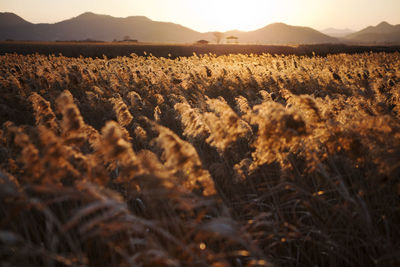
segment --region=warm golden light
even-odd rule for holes
[[[201,250],[205,250],[206,248],[206,247],[205,243],[200,243],[199,247],[200,247]]]
[[[117,17],[123,17],[139,15],[146,16],[153,20],[177,23],[200,32],[232,30],[236,29],[245,31],[258,29],[275,22],[281,22],[292,25],[307,26],[317,29],[324,29],[329,27],[359,29],[385,21],[395,24],[400,23],[398,13],[400,6],[400,0],[303,0],[189,0],[112,0],[60,0],[56,1],[50,0],[14,0],[10,1],[1,1],[0,12],[13,12],[30,22],[37,23],[52,23],[71,18],[88,11],[98,14],[105,14]],[[359,11],[362,6],[362,12]]]
[[[260,0],[234,1],[228,0],[211,1],[207,0],[200,5],[199,6],[198,2],[194,3],[192,8],[196,13],[205,15],[203,24],[207,24],[209,28],[216,31],[241,30],[243,31],[254,30],[264,26],[274,21],[274,14],[277,10],[279,3],[276,1]]]

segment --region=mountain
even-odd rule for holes
[[[9,20],[10,14],[0,13],[0,21],[8,21],[0,26],[0,39],[53,41],[58,40],[83,40],[90,39],[94,40],[111,41],[115,39],[121,40],[125,36],[145,42],[193,42],[198,40],[200,33],[179,25],[171,23],[153,21],[144,16],[133,16],[125,18],[118,18],[106,15],[99,15],[88,12],[76,17],[53,24],[32,24],[30,23],[22,25],[19,23],[22,19],[15,15]]]
[[[48,41],[62,40],[86,40],[88,39],[106,41],[111,41],[115,39],[121,40],[126,36],[144,42],[192,43],[201,39],[205,39],[212,42],[214,39],[213,33],[201,33],[180,25],[172,23],[153,21],[145,16],[132,16],[124,18],[119,18],[106,15],[100,15],[88,12],[76,17],[53,24],[33,24],[26,21],[14,14],[10,13],[0,13],[0,39]],[[231,31],[224,33],[225,37],[232,36],[239,37],[238,42],[243,43],[278,44],[306,44],[329,43],[337,43],[338,39],[326,35],[311,28],[305,27],[292,26],[281,23],[274,23],[260,29],[248,32],[236,31]]]
[[[0,39],[6,40],[9,39],[14,39],[14,36],[19,33],[23,33],[32,30],[34,24],[30,23],[26,21],[20,17],[12,13],[6,13],[0,13]]]
[[[400,44],[400,25],[392,25],[386,22],[382,22],[376,26],[370,26],[360,31],[351,34],[345,37],[345,39],[351,42],[361,43],[366,44]]]
[[[308,27],[293,26],[282,23],[274,23],[267,26],[257,30],[249,32],[241,32],[236,34],[240,42],[246,42],[253,43],[251,42],[274,44],[306,44],[329,43],[336,43],[339,41],[337,39],[326,35]]]
[[[350,34],[356,32],[352,30],[347,28],[345,29],[328,28],[321,31],[321,32],[329,36],[335,37],[339,38],[344,37]]]
[[[0,12],[0,27],[14,26],[19,25],[28,25],[31,24],[13,13],[3,12],[5,13]]]

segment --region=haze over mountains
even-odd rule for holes
[[[12,13],[0,13],[0,40],[68,41],[73,40],[96,40],[103,41],[122,40],[126,35],[141,42],[180,43],[193,43],[202,39],[214,42],[213,32],[201,33],[175,23],[153,21],[143,16],[133,16],[121,18],[87,12],[76,17],[53,24],[33,24]],[[237,36],[239,43],[276,44],[313,44],[346,42],[363,43],[400,43],[400,25],[393,26],[387,23],[382,23],[375,27],[369,27],[361,31],[353,33],[331,29],[326,29],[325,34],[308,27],[291,26],[283,23],[274,23],[257,30],[248,32],[238,31],[229,31],[224,33],[225,37],[230,36]]]
[[[347,28],[345,29],[341,29],[331,28],[333,27],[322,30],[321,32],[329,36],[335,37],[339,38],[344,37],[350,34],[356,32],[352,30]]]
[[[345,37],[349,41],[357,43],[382,44],[382,43],[393,44],[400,44],[400,25],[392,25],[386,22],[382,22],[376,26],[370,26],[358,32],[353,33]]]

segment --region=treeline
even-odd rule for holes
[[[97,57],[102,58],[104,54],[109,58],[114,58],[120,56],[128,56],[133,53],[139,55],[152,55],[158,57],[170,57],[174,58],[184,56],[192,56],[194,52],[199,55],[204,54],[226,55],[233,54],[253,54],[260,55],[265,53],[274,54],[309,56],[314,54],[324,56],[331,54],[338,54],[342,53],[353,54],[369,52],[385,52],[390,53],[400,51],[400,46],[352,46],[341,44],[304,45],[294,46],[258,45],[212,45],[184,44],[137,44],[118,42],[109,43],[99,42],[22,42],[15,41],[11,42],[0,42],[0,55],[15,53],[25,55],[34,54],[36,53],[46,55],[57,55],[61,54],[68,57],[77,57],[82,56],[95,58]]]

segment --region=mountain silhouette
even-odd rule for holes
[[[10,13],[0,13],[0,21],[7,21],[7,23],[0,25],[0,39],[26,40],[43,41],[68,40],[86,40],[88,39],[106,41],[110,41],[117,39],[122,40],[124,36],[128,36],[132,39],[148,42],[192,42],[198,39],[199,33],[190,29],[177,24],[153,21],[143,16],[133,16],[125,18],[118,18],[106,15],[98,15],[93,13],[87,12],[76,17],[53,24],[34,24],[30,23],[22,25],[20,23],[23,19],[15,15],[10,17]]]
[[[345,37],[346,40],[357,43],[372,44],[400,44],[400,25],[392,25],[386,22],[382,22],[375,26],[370,26],[360,31],[351,34]]]
[[[10,13],[6,12],[4,13],[0,13],[0,27],[7,27],[19,25],[27,25],[31,24],[20,17],[13,13]]]
[[[5,40],[9,39],[16,40],[51,41],[87,40],[87,39],[104,41],[121,40],[126,36],[144,42],[188,43],[192,43],[202,39],[213,41],[213,33],[201,33],[178,24],[154,21],[144,16],[132,16],[124,18],[119,18],[106,15],[100,15],[88,12],[76,17],[53,24],[33,24],[12,13],[0,13],[0,40]],[[239,38],[239,43],[282,44],[306,44],[329,43],[337,43],[338,39],[326,35],[311,28],[287,25],[283,23],[275,23],[254,31],[245,32],[239,31],[231,31],[224,33],[225,37],[233,35]]]
[[[282,23],[274,23],[254,31],[246,32],[241,32],[235,33],[241,42],[247,42],[251,43],[254,42],[258,43],[279,44],[306,44],[329,43],[336,43],[339,41],[337,39],[326,35],[311,28],[307,27],[293,26]]]
[[[26,21],[20,17],[12,13],[0,13],[0,39],[4,40],[11,39],[20,39],[17,37],[24,36],[24,33],[28,33],[29,31],[33,30],[34,24],[30,23]]]

